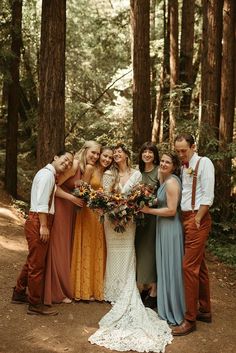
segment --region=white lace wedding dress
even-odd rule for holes
[[[127,351],[131,350],[141,352],[164,352],[166,345],[172,341],[171,331],[167,323],[159,318],[156,312],[149,308],[145,308],[141,300],[139,292],[136,285],[135,252],[134,244],[135,228],[135,224],[129,223],[124,233],[118,233],[114,231],[111,223],[105,219],[105,233],[107,245],[107,257],[104,295],[106,300],[112,302],[113,305],[111,309],[99,322],[99,329],[88,339],[91,343],[106,347],[112,350],[123,351]],[[141,181],[141,173],[135,170],[122,189],[122,193],[128,194],[131,188]],[[110,172],[106,172],[104,176],[104,186],[106,190],[112,184],[112,176]]]

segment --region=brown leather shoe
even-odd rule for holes
[[[57,315],[58,313],[59,312],[50,307],[42,304],[37,304],[35,305],[29,304],[27,312],[27,314],[34,315]]]
[[[211,323],[212,321],[212,316],[210,312],[204,312],[198,311],[196,318],[196,320],[208,323]]]
[[[12,300],[11,298],[11,303],[16,304],[23,304],[28,303],[28,297],[26,293],[24,292],[26,291],[18,292],[16,291],[16,287],[13,288]]]
[[[182,325],[177,326],[172,329],[172,332],[173,336],[181,336],[186,335],[196,330],[196,325],[195,321],[193,322],[189,321],[185,319],[181,324]]]

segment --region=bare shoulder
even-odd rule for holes
[[[95,167],[89,164],[87,164],[85,168],[85,172],[87,172],[90,173],[88,172],[92,173],[95,169]]]
[[[180,189],[180,182],[178,181],[176,177],[172,176],[166,181],[166,187],[170,189],[172,189],[176,188]]]

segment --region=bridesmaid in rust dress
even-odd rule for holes
[[[58,180],[58,184],[63,186],[58,186],[55,199],[55,216],[53,226],[51,232],[47,258],[47,262],[45,276],[44,304],[49,305],[53,303],[71,303],[72,291],[70,277],[70,272],[73,236],[73,227],[75,216],[75,205],[82,206],[83,204],[81,200],[70,194],[70,193],[74,188],[75,181],[80,179],[80,169],[78,164],[78,160],[74,159],[73,165],[72,169]],[[74,176],[70,177],[71,174],[75,174]]]

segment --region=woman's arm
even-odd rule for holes
[[[83,207],[84,203],[85,202],[81,199],[65,191],[59,186],[57,186],[56,192],[55,194],[56,196],[70,201],[76,205],[80,207]]]
[[[166,182],[167,207],[160,208],[156,209],[150,208],[146,206],[141,210],[144,213],[146,213],[158,216],[165,217],[175,216],[177,209],[180,191],[180,187],[178,182],[173,177]]]

